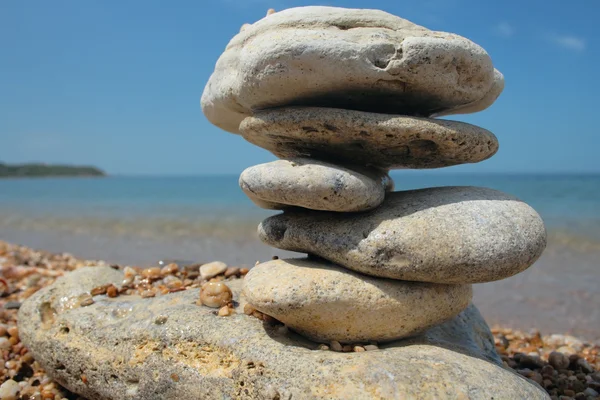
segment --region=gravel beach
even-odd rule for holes
[[[82,399],[62,388],[49,377],[19,340],[16,317],[21,302],[41,288],[50,284],[57,278],[68,272],[84,266],[109,265],[106,261],[83,260],[66,253],[56,254],[0,241],[0,348],[4,361],[0,368],[0,399],[19,399]],[[545,388],[553,399],[591,399],[600,398],[600,344],[588,342],[572,336],[535,330],[527,333],[514,330],[501,326],[493,326],[492,330],[495,337],[497,349],[503,359],[505,367],[512,368],[522,375],[535,381]],[[177,269],[164,267],[162,272],[164,280],[175,281],[176,277],[171,274]],[[192,280],[182,282],[182,287],[170,290],[199,290]],[[143,270],[139,267],[134,266],[126,270],[150,273],[160,271],[156,268]],[[114,268],[125,268],[126,266],[113,265]],[[81,376],[84,383],[88,378]]]

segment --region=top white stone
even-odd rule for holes
[[[233,38],[220,58],[202,96],[201,104],[204,113],[212,123],[228,131],[237,133],[240,122],[257,110],[292,105],[335,107],[375,112],[427,116],[455,109],[459,112],[478,111],[490,105],[498,94],[498,81],[494,88],[495,72],[490,57],[484,49],[469,40],[455,34],[433,31],[382,11],[315,6],[294,8],[272,14],[249,26]]]

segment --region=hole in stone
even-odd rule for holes
[[[376,59],[372,61],[373,65],[377,67],[377,68],[384,69],[389,65],[389,60],[377,59]]]
[[[409,152],[411,156],[417,158],[424,157],[428,157],[433,155],[437,153],[438,149],[438,145],[434,142],[430,140],[414,140],[408,143]]]
[[[48,325],[53,324],[56,316],[56,312],[49,302],[45,302],[40,305],[39,310],[40,317],[43,324]]]
[[[308,126],[303,126],[302,129],[304,131],[307,133],[316,132],[318,132],[318,130],[312,127]]]
[[[344,24],[338,23],[340,24],[335,24],[331,25],[341,30],[348,30],[353,28],[354,26]]]
[[[60,328],[60,333],[63,334],[68,334],[70,332],[70,328],[65,326],[64,326]]]
[[[335,132],[337,132],[337,127],[334,126],[330,124],[325,123],[324,126],[325,129]]]

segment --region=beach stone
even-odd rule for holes
[[[237,133],[240,122],[257,110],[294,105],[331,107],[396,114],[424,116],[476,102],[487,96],[494,82],[494,70],[491,59],[484,49],[467,39],[455,34],[432,31],[401,18],[379,10],[352,9],[312,6],[287,9],[268,16],[244,29],[231,40],[218,60],[202,96],[201,105],[204,113],[210,122],[227,131]]]
[[[227,270],[227,266],[224,262],[218,261],[213,261],[200,266],[199,271],[201,278],[207,280],[225,272]]]
[[[425,189],[389,193],[384,203],[375,210],[354,215],[351,219],[344,215],[306,210],[291,210],[268,218],[259,225],[258,233],[262,241],[273,247],[316,255],[350,269],[370,275],[395,279],[440,283],[475,283],[493,281],[509,277],[526,269],[538,259],[546,245],[546,232],[542,219],[530,206],[514,197],[492,189],[473,187],[438,187]]]
[[[87,307],[62,307],[63,303],[86,294],[95,287],[108,284],[118,285],[123,279],[123,272],[107,267],[86,267],[69,273],[34,294],[23,303],[18,316],[19,330],[23,342],[43,368],[60,384],[73,392],[90,399],[138,400],[189,399],[305,399],[318,398],[341,399],[467,398],[474,399],[506,398],[547,399],[542,389],[500,365],[491,333],[474,306],[470,306],[455,318],[412,338],[381,345],[378,351],[347,353],[317,350],[319,345],[291,332],[244,314],[242,310],[247,303],[240,295],[242,279],[229,281],[236,304],[236,313],[225,318],[214,315],[214,309],[195,305],[198,290],[188,290],[146,299],[131,295],[121,295],[115,298],[96,296],[95,303]],[[169,318],[161,324],[155,324],[156,318],[165,315]]]
[[[279,160],[251,167],[243,171],[239,180],[240,187],[251,200],[262,208],[271,209],[283,209],[294,206],[317,210],[345,212],[361,211],[375,208],[383,202],[385,196],[385,192],[393,190],[393,182],[386,172],[374,169],[358,168],[351,169],[329,163],[308,159],[297,158],[288,160]]]
[[[343,343],[386,341],[407,337],[450,319],[465,309],[472,299],[472,285],[447,285],[391,280],[365,276],[327,262],[301,259],[279,259],[260,264],[251,269],[245,279],[243,292],[248,302],[258,310],[275,318],[302,335],[319,342],[337,341]]]
[[[384,169],[397,168],[436,168],[468,163],[480,162],[494,155],[498,149],[498,141],[492,133],[482,128],[462,122],[366,112],[331,108],[293,107],[256,112],[253,117],[246,118],[239,127],[243,137],[248,141],[271,152],[280,158],[309,157],[332,161],[372,166]]]

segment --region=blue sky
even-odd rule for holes
[[[269,153],[209,124],[200,111],[199,98],[219,55],[243,23],[257,21],[272,7],[278,10],[301,5],[323,5],[382,9],[432,29],[458,33],[483,46],[506,77],[506,90],[494,105],[482,113],[455,118],[487,128],[498,136],[501,148],[494,158],[481,163],[443,169],[449,172],[600,172],[600,137],[596,122],[597,94],[600,90],[597,21],[600,16],[600,2],[592,0],[555,1],[399,0],[296,1],[292,0],[227,0],[167,1],[149,0],[23,1],[1,0],[0,5],[0,160],[7,162],[39,161],[97,165],[113,174],[186,175],[241,172],[245,167],[274,159]]]

